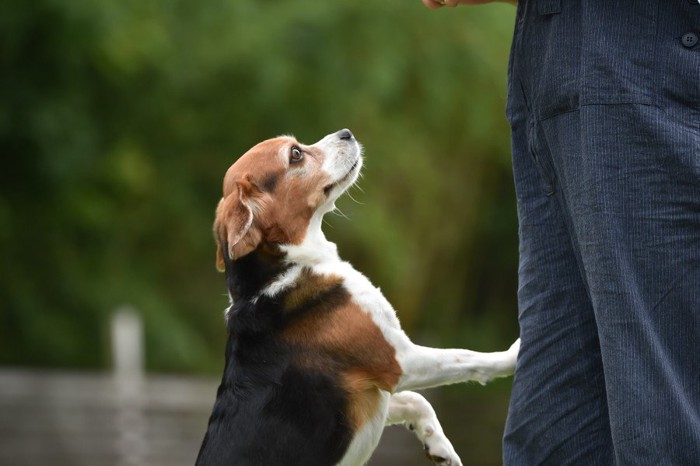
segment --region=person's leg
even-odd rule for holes
[[[625,105],[592,105],[543,121],[541,126],[560,185],[565,207],[573,225],[574,239],[579,248],[596,320],[602,356],[611,429],[617,464],[700,464],[700,287],[700,132],[694,123],[678,119],[655,106],[629,104]]]
[[[604,465],[613,463],[612,443],[609,428],[603,371],[595,318],[562,207],[562,201],[557,183],[538,148],[519,87],[511,85],[509,91],[509,116],[512,128],[513,166],[518,202],[520,245],[519,289],[518,293],[521,347],[516,370],[504,437],[503,454],[505,465],[560,465],[571,464]]]
[[[696,50],[681,43],[681,35],[695,28],[700,10],[686,2],[550,2],[520,1],[512,56],[521,60],[522,83],[509,79],[509,115],[513,129],[513,154],[521,220],[520,322],[523,338],[504,444],[505,462],[515,464],[557,463],[553,456],[531,454],[523,445],[541,446],[545,452],[570,448],[563,433],[546,430],[537,438],[541,425],[528,419],[527,403],[539,389],[548,407],[555,406],[574,384],[532,385],[539,354],[552,367],[560,367],[571,353],[539,350],[562,332],[535,333],[555,305],[549,295],[568,282],[571,301],[588,300],[570,320],[582,330],[569,332],[589,343],[568,370],[581,372],[579,365],[601,375],[588,395],[603,399],[600,410],[590,409],[600,428],[595,444],[600,446],[601,458],[613,455],[619,464],[700,464],[700,351],[695,347],[700,341],[700,94],[696,79],[700,58]],[[552,202],[539,199],[526,189],[538,174],[553,185]],[[564,261],[550,252],[564,243],[555,238],[568,236],[573,244]],[[583,271],[579,288],[566,272],[575,267]],[[530,145],[542,156],[537,162],[527,156]],[[586,461],[562,454],[560,463]],[[561,8],[543,11],[538,7],[557,3]],[[525,109],[523,88],[533,108]],[[583,429],[583,439],[593,435],[593,430]],[[542,425],[553,417],[542,415]],[[531,296],[541,296],[531,306]],[[568,419],[576,419],[575,409]]]

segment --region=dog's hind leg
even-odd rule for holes
[[[388,414],[386,420],[386,425],[402,424],[410,430],[414,431],[416,435],[423,444],[425,453],[431,461],[438,465],[461,466],[461,461],[450,442],[446,437],[432,407],[424,397],[417,393],[408,391],[393,393],[389,401]]]

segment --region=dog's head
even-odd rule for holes
[[[223,185],[223,196],[218,205],[214,225],[214,234],[217,244],[217,268],[223,272],[226,262],[237,260],[263,245],[298,245],[303,241],[312,223],[334,208],[334,201],[357,179],[362,164],[361,147],[349,130],[345,129],[328,135],[310,147],[302,144],[292,137],[281,137],[265,141],[255,146],[238,159],[227,171]]]

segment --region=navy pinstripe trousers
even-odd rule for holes
[[[519,0],[509,71],[508,118],[512,128],[513,167],[518,201],[520,257],[518,298],[522,345],[518,360],[504,439],[505,465],[566,464],[597,465],[700,465],[700,43],[700,4],[692,0]]]

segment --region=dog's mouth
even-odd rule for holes
[[[350,178],[358,166],[360,162],[360,157],[357,157],[355,161],[351,167],[348,171],[343,177],[336,181],[324,187],[323,190],[325,195],[328,196],[329,194],[334,188],[343,184]]]

